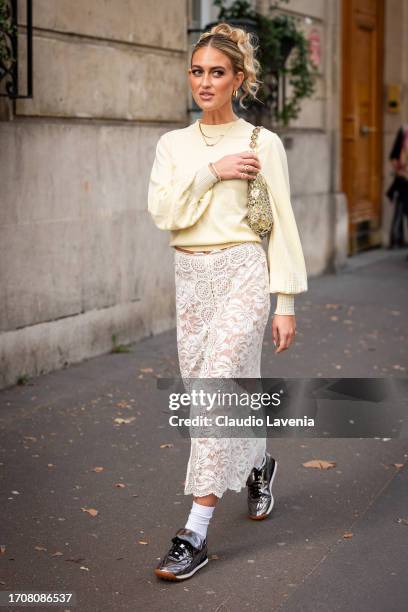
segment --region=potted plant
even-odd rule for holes
[[[300,111],[300,101],[312,95],[315,90],[315,82],[316,68],[309,58],[309,51],[307,38],[303,32],[297,28],[295,17],[283,14],[267,17],[255,11],[247,0],[235,0],[230,7],[225,7],[225,0],[214,0],[213,5],[219,8],[218,23],[224,21],[236,27],[240,27],[255,34],[258,40],[258,53],[257,57],[261,65],[261,86],[258,92],[258,97],[260,101],[252,100],[247,104],[247,116],[255,115],[257,121],[260,114],[266,113],[274,120],[287,126],[291,119],[295,119]],[[285,78],[293,88],[289,97],[282,96],[281,105],[278,100],[279,92],[279,84],[284,87]],[[278,0],[273,6],[274,11],[282,2],[286,3],[290,0]],[[207,25],[206,29],[212,28],[213,23]]]

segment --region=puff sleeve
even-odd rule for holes
[[[171,153],[171,144],[169,140],[169,133],[165,133],[160,138],[156,147],[156,153],[150,177],[148,191],[148,211],[157,227],[164,230],[178,230],[194,225],[210,204],[212,197],[212,186],[216,183],[217,179],[206,164],[195,171],[186,172],[182,175],[179,169],[176,170]]]
[[[270,292],[278,294],[278,307],[280,304],[280,311],[290,310],[294,295],[308,290],[306,267],[299,234],[290,199],[290,185],[287,158],[283,143],[277,134],[268,130],[263,142],[263,151],[259,153],[263,174],[267,183],[274,220],[273,226],[268,240],[267,255],[269,271],[269,286]]]

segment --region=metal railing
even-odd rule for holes
[[[6,0],[3,10],[3,26],[0,31],[1,44],[0,63],[0,96],[12,99],[25,98],[32,98],[33,94],[33,37],[32,14],[32,0],[26,0],[26,93],[22,93],[20,89],[19,70],[20,55],[19,45],[18,22],[18,0]]]

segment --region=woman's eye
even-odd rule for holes
[[[202,73],[202,71],[198,69],[193,69],[192,72],[193,75],[196,76],[201,75]],[[223,71],[217,70],[216,69],[213,73],[214,75],[221,76],[224,74]]]

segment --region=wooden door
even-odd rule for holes
[[[342,0],[342,184],[342,191],[346,193],[348,201],[349,223],[349,255],[369,247],[381,244],[382,160],[382,109],[384,0]]]

